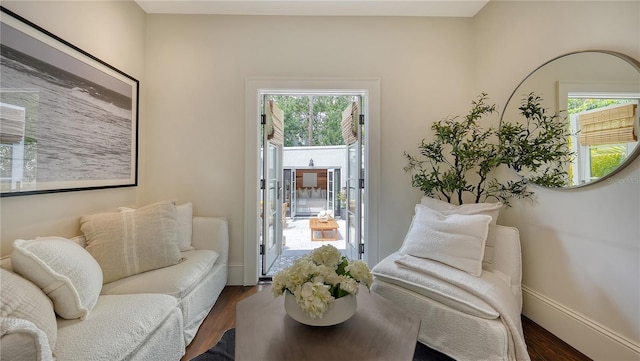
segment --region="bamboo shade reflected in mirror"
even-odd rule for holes
[[[26,113],[26,109],[23,107],[0,103],[0,142],[4,144],[17,144],[21,142],[25,135]]]
[[[579,135],[581,146],[594,145],[624,143],[637,141],[637,133],[635,129],[635,123],[637,104],[628,104],[591,112],[579,115],[580,132]]]

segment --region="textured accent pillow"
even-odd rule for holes
[[[499,216],[499,212],[503,204],[501,203],[473,203],[457,205],[445,202],[425,195],[421,200],[421,204],[446,215],[454,214],[469,215],[474,215],[483,214],[491,217],[491,224],[495,225]]]
[[[103,275],[100,267],[94,258],[84,249],[73,241],[60,237],[43,237],[32,240],[16,240],[13,244],[14,249],[11,255],[12,267],[14,271],[35,284],[52,300],[55,311],[60,317],[67,319],[86,318],[96,303],[102,287]]]
[[[492,217],[485,247],[485,252],[483,260],[483,267],[488,270],[493,270],[493,257],[495,242],[495,228],[500,210],[503,205],[502,203],[474,203],[458,205],[451,204],[425,195],[421,200],[421,204],[446,215],[455,214],[471,215],[482,214],[488,215]]]
[[[491,217],[486,215],[463,215],[457,214],[445,215],[418,203],[415,208],[415,215],[409,229],[399,253],[438,261],[476,276],[480,276],[482,271],[482,262],[487,234]]]
[[[193,209],[192,203],[189,202],[184,204],[176,206],[177,210],[177,224],[178,244],[180,251],[184,252],[185,251],[193,250],[194,248],[191,243],[192,243],[192,231]]]
[[[195,248],[191,245],[192,241],[192,232],[193,210],[192,203],[188,202],[180,205],[176,205],[177,213],[177,228],[178,246],[181,252],[193,250]],[[135,211],[135,208],[123,207],[117,207],[118,211],[122,212]]]
[[[6,318],[0,317],[0,355],[2,360],[23,360],[54,361],[53,354],[46,333],[30,321],[19,318]]]
[[[81,217],[80,228],[86,238],[87,250],[97,261],[102,269],[104,276],[104,284],[135,274],[176,264],[180,261],[181,256],[177,238],[177,213],[176,206],[170,202],[158,202],[132,211],[94,214]]]
[[[21,359],[17,356],[21,351],[16,347],[12,347],[13,344],[20,345],[24,339],[30,340],[39,348],[38,353],[45,354],[48,348],[49,359],[51,351],[55,348],[57,337],[57,327],[56,318],[51,300],[34,284],[16,274],[4,269],[0,269],[0,305],[0,314],[2,335],[2,359]],[[5,337],[11,334],[15,337]],[[16,357],[12,357],[14,351]]]

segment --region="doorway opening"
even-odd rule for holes
[[[362,227],[365,223],[365,205],[364,189],[366,169],[367,137],[364,127],[366,116],[362,111],[367,101],[366,95],[358,92],[330,92],[269,91],[260,94],[261,105],[260,168],[260,254],[258,267],[261,279],[269,279],[279,271],[289,266],[298,258],[323,245],[333,245],[349,258],[361,258],[364,251],[364,234]]]

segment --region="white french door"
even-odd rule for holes
[[[364,225],[363,212],[364,175],[363,162],[364,151],[363,150],[363,132],[364,116],[361,117],[360,110],[361,106],[361,102],[354,102],[343,111],[343,118],[342,122],[343,132],[343,136],[347,144],[346,195],[346,248],[345,252],[347,257],[351,259],[360,259],[364,250],[363,234],[362,230]]]
[[[282,146],[282,112],[275,103],[265,98],[263,102],[263,114],[261,122],[263,126],[262,148],[263,152],[262,177],[261,181],[262,195],[261,207],[262,223],[262,232],[260,252],[262,257],[262,274],[265,275],[282,252],[283,200],[282,183],[282,159],[283,155]]]

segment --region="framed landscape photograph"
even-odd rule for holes
[[[0,7],[0,133],[0,197],[133,186],[137,185],[138,111],[139,81],[3,7]]]

